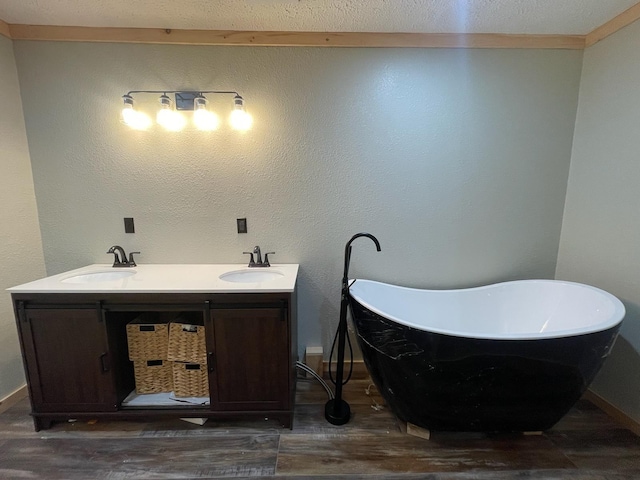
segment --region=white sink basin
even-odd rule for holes
[[[220,279],[224,281],[236,283],[258,283],[271,281],[283,277],[284,273],[274,270],[257,268],[255,269],[250,269],[233,271],[225,273],[219,276]]]
[[[99,271],[72,276],[61,280],[62,283],[77,284],[81,284],[119,280],[135,275],[136,271],[126,270],[110,271]]]

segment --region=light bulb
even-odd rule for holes
[[[196,126],[199,130],[210,131],[215,130],[219,127],[220,121],[219,117],[213,112],[204,109],[200,110],[196,110],[194,113],[194,122]]]
[[[218,128],[220,121],[218,115],[206,109],[206,100],[203,96],[195,97],[194,104],[195,109],[193,117],[194,123],[199,130],[208,131],[216,130]]]
[[[231,114],[229,120],[231,125],[233,129],[245,131],[249,129],[252,125],[253,120],[250,114],[249,114],[243,110],[233,110]]]
[[[126,95],[123,97],[124,101],[124,106],[121,114],[122,122],[134,129],[141,130],[147,129],[151,124],[151,119],[144,113],[137,111],[133,108],[133,101],[132,96]]]
[[[167,130],[172,131],[179,131],[183,129],[186,124],[186,120],[184,116],[178,112],[172,109],[169,97],[163,94],[160,98],[160,102],[162,106],[156,117],[156,122]]]
[[[179,131],[183,129],[186,124],[186,119],[180,113],[170,109],[166,108],[162,108],[158,113],[156,119],[158,124],[170,131]]]
[[[137,118],[137,112],[134,110],[132,105],[125,105],[122,110],[122,121],[129,126],[133,127]]]
[[[246,131],[251,127],[253,120],[250,114],[247,113],[244,108],[244,100],[240,95],[236,94],[234,98],[234,109],[231,114],[229,120],[232,127],[237,130]]]
[[[130,122],[124,121],[132,128],[139,130],[145,130],[149,128],[152,123],[151,118],[147,115],[141,112],[133,110],[133,114],[134,113],[133,117]]]

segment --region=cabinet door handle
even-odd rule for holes
[[[207,360],[208,368],[208,372],[214,372],[214,353],[211,351],[210,350],[207,354]]]
[[[109,363],[107,358],[108,352],[104,352],[99,357],[101,369],[102,373],[105,373],[109,371]]]

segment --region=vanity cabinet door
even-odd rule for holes
[[[38,413],[59,412],[116,411],[117,403],[114,378],[110,363],[105,323],[97,309],[75,309],[71,308],[41,309],[26,309],[21,310],[19,323],[34,411]]]
[[[285,410],[290,407],[289,392],[289,325],[286,306],[271,308],[223,309],[211,309],[212,333],[213,338],[209,338],[209,348],[213,347],[214,364],[210,366],[210,380],[212,409],[217,410],[251,411],[266,410]]]

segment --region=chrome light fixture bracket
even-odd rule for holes
[[[175,100],[176,110],[183,110],[187,111],[195,109],[195,99],[203,96],[198,92],[175,92]]]

